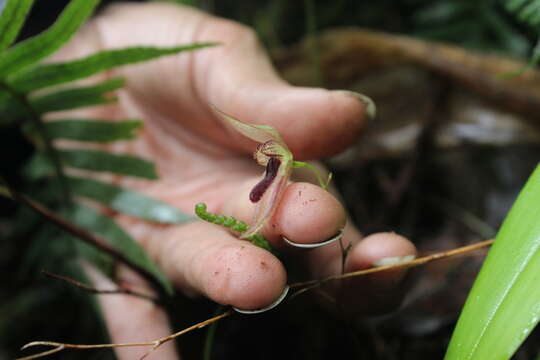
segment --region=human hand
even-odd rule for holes
[[[139,45],[168,46],[218,40],[220,46],[168,57],[146,64],[117,69],[102,76],[122,75],[127,79],[127,85],[119,94],[119,103],[99,108],[77,111],[81,116],[95,118],[142,118],[147,122],[137,140],[108,146],[111,151],[128,152],[152,159],[156,164],[161,179],[153,182],[115,177],[117,182],[167,202],[190,214],[198,201],[207,203],[210,211],[230,215],[249,223],[253,207],[247,197],[263,170],[250,157],[255,147],[254,143],[228,130],[210,109],[210,103],[245,122],[271,125],[281,133],[297,160],[314,159],[340,152],[355,140],[368,118],[367,102],[347,92],[291,87],[277,76],[252,31],[238,24],[211,16],[190,8],[158,3],[114,5],[92,21],[64,48],[55,56],[55,60],[84,56],[99,50]],[[237,238],[224,229],[208,223],[196,222],[178,226],[157,225],[118,214],[117,220],[143,246],[176,286],[188,294],[201,294],[217,302],[243,309],[257,309],[272,303],[283,291],[288,277],[284,265],[272,254]],[[289,184],[269,225],[263,232],[274,247],[282,251],[291,249],[282,241],[282,235],[298,243],[317,243],[335,235],[346,224],[346,212],[334,196],[307,181]],[[151,341],[171,332],[161,309],[146,301],[134,297],[102,295],[101,300],[113,342]],[[381,258],[414,255],[416,250],[408,240],[389,232],[364,237],[349,223],[344,230],[343,242],[352,244],[344,271],[353,271],[368,267]],[[347,282],[344,297],[349,305],[367,313],[384,310],[387,305],[395,303],[394,289],[404,273],[393,271]],[[341,249],[335,244],[308,251],[294,251],[295,258],[304,265],[310,277],[320,277],[341,272]],[[121,359],[133,358],[147,352],[139,348],[119,348],[117,353]],[[139,288],[146,286],[137,276],[124,270],[121,280]],[[174,347],[166,343],[155,358],[176,358]],[[92,271],[91,276],[99,287],[108,281]],[[300,172],[296,181],[310,179]]]

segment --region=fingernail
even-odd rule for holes
[[[382,258],[377,260],[372,263],[373,266],[378,267],[396,265],[402,263],[411,261],[415,259],[415,255],[405,255],[407,256],[388,257]]]
[[[359,100],[364,104],[366,112],[367,115],[369,120],[373,120],[376,116],[376,106],[372,99],[365,95],[360,93],[348,90],[340,90],[340,91],[348,94],[349,95],[354,97]]]
[[[327,245],[341,239],[343,232],[339,230],[338,234],[337,234],[329,239],[323,241],[318,243],[297,243],[290,240],[284,236],[282,236],[282,239],[288,244],[295,247],[302,248],[315,248]]]
[[[245,310],[234,307],[233,308],[235,311],[244,314],[256,314],[268,311],[272,309],[278,305],[284,300],[287,295],[289,290],[289,286],[286,286],[285,288],[279,297],[273,302],[269,305],[265,307],[260,309],[250,310]]]

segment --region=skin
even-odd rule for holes
[[[119,103],[108,106],[77,111],[69,115],[94,118],[142,118],[146,124],[136,140],[107,146],[108,151],[136,154],[156,162],[160,180],[152,182],[115,176],[107,180],[133,188],[192,213],[195,202],[206,202],[209,211],[232,215],[249,222],[254,205],[249,202],[249,193],[265,171],[250,157],[257,144],[227,129],[209,108],[209,102],[242,121],[274,126],[282,135],[297,160],[313,159],[338,153],[354,142],[367,121],[364,103],[344,92],[292,87],[278,77],[251,29],[230,21],[214,17],[190,8],[158,3],[116,5],[107,9],[89,23],[52,60],[73,59],[105,49],[139,45],[168,46],[205,41],[220,41],[222,46],[173,56],[140,65],[121,68],[95,78],[123,76],[127,79],[126,88],[119,92]],[[180,226],[162,226],[120,215],[113,215],[162,268],[178,289],[189,295],[202,295],[220,303],[244,309],[262,308],[278,297],[287,281],[285,266],[268,252],[236,238],[224,228],[202,222],[195,222]],[[282,235],[295,242],[320,242],[333,235],[345,226],[347,215],[341,204],[333,195],[308,182],[312,178],[300,175],[296,182],[288,185],[275,214],[264,232],[273,245],[283,251],[291,251],[291,256],[304,266],[308,278],[341,272],[340,250],[337,243],[313,250],[294,249],[283,244]],[[166,316],[159,307],[135,297],[102,295],[100,298],[113,342],[130,342],[152,340],[171,333]],[[371,266],[372,262],[380,258],[417,254],[410,240],[391,233],[375,234],[363,240],[360,232],[349,223],[344,229],[344,241],[354,243],[345,270],[352,271]],[[355,312],[360,308],[365,313],[387,311],[394,307],[402,272],[372,276],[367,279],[349,281],[341,295]],[[122,284],[141,290],[151,291],[137,275],[121,269],[118,280]],[[174,346],[169,342],[148,358],[178,359]],[[119,359],[133,359],[147,351],[141,348],[121,348],[116,350]],[[91,269],[90,274],[98,288],[112,287],[113,283]]]

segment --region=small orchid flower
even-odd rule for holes
[[[242,234],[241,238],[247,239],[255,235],[262,230],[273,214],[285,189],[293,168],[307,167],[314,171],[322,187],[326,188],[332,176],[330,175],[325,183],[313,165],[305,162],[294,161],[293,156],[283,139],[276,129],[267,125],[253,125],[242,122],[226,114],[214,106],[211,107],[224,122],[243,135],[259,143],[254,153],[254,158],[259,165],[267,167],[264,176],[252,189],[249,196],[250,201],[256,204],[256,207],[253,220],[247,231]],[[324,245],[339,238],[341,234],[320,244],[296,244],[287,240],[289,244],[302,247],[312,247]]]
[[[293,155],[278,132],[273,127],[266,125],[253,125],[244,123],[230,116],[213,106],[213,110],[229,125],[243,135],[259,143],[254,154],[254,158],[259,165],[266,167],[265,175],[254,187],[251,191],[249,197],[251,202],[255,203],[256,207],[253,221],[248,230],[240,236],[243,238],[247,238],[259,232],[271,217],[282,195],[292,171],[293,165]]]

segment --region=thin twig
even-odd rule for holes
[[[148,356],[153,351],[163,344],[177,337],[194,330],[202,328],[210,324],[220,320],[233,314],[233,310],[229,310],[221,314],[191,326],[173,334],[163,337],[157,340],[144,342],[133,343],[101,344],[86,345],[59,343],[60,342],[42,341],[37,341],[29,343],[23,346],[21,350],[36,346],[47,346],[54,347],[54,349],[43,352],[33,355],[15,359],[18,360],[28,360],[43,357],[53,353],[55,353],[65,349],[77,349],[81,350],[107,348],[127,347],[152,346],[152,349],[141,358],[141,360]]]
[[[42,205],[24,195],[17,192],[10,184],[6,182],[14,200],[19,201],[47,219],[52,224],[90,245],[106,253],[118,262],[122,263],[133,270],[146,280],[150,284],[151,284],[161,296],[165,292],[157,280],[151,273],[128,258],[124,254],[113,247],[103,238],[71,223],[60,217]]]
[[[492,239],[470,245],[442,252],[419,258],[414,260],[393,265],[377,267],[364,270],[331,276],[321,279],[295,283],[289,285],[291,288],[306,287],[293,294],[293,297],[299,294],[317,287],[326,282],[341,279],[350,278],[393,269],[412,267],[422,265],[437,260],[465,254],[492,244],[494,240]],[[66,344],[57,342],[41,341],[32,342],[23,346],[21,350],[38,345],[55,347],[54,349],[26,357],[15,359],[18,360],[28,360],[38,358],[67,349],[89,349],[144,346],[153,346],[140,360],[146,357],[160,346],[165,343],[175,338],[192,331],[207,326],[235,313],[231,310],[228,311],[191,326],[173,334],[164,337],[154,341],[135,343],[105,344],[86,345]]]
[[[350,278],[373,273],[401,268],[407,268],[422,265],[437,260],[465,254],[480,248],[490,246],[494,240],[490,239],[477,243],[437,253],[398,264],[376,267],[343,274],[332,275],[322,279],[300,282],[289,284],[289,288],[294,288],[306,286],[313,288],[329,281]]]
[[[85,284],[69,277],[62,275],[53,273],[46,270],[40,270],[43,274],[51,278],[63,281],[69,284],[88,292],[96,294],[120,294],[129,295],[145,299],[153,302],[154,303],[158,303],[158,299],[152,296],[125,288],[119,288],[115,289],[107,290],[98,289],[87,284]]]

